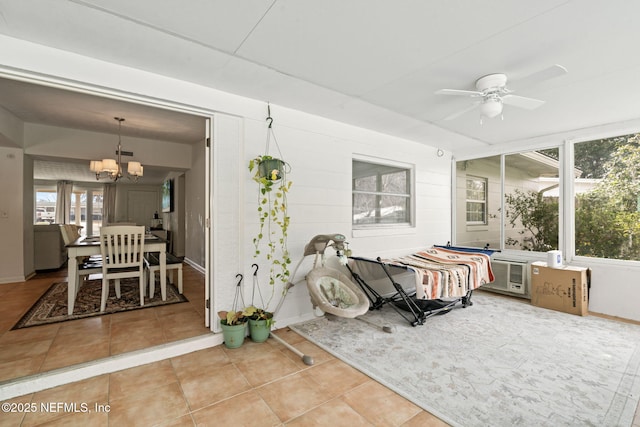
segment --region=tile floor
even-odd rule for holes
[[[241,348],[231,349],[219,346],[62,386],[3,402],[36,408],[33,412],[5,413],[0,416],[0,426],[72,425],[85,426],[283,426],[447,426],[442,421],[285,328],[277,331],[278,335],[304,353],[314,357],[314,366],[306,366],[297,355],[273,339],[259,344],[247,340]]]
[[[275,333],[304,353],[314,357],[314,366],[304,365],[298,356],[273,339],[260,344],[249,341],[236,350],[219,346],[15,398],[4,402],[23,411],[0,413],[0,426],[122,426],[226,426],[271,426],[443,426],[447,424],[327,353],[290,330],[285,327]],[[185,265],[185,293],[194,306],[187,311],[185,304],[143,310],[15,331],[9,330],[35,300],[56,280],[65,280],[66,271],[39,274],[28,282],[0,286],[0,297],[4,307],[0,320],[0,382],[64,366],[206,333],[203,324],[204,276]],[[640,427],[640,410],[636,411],[633,427]],[[22,286],[21,292],[15,292],[15,285]]]
[[[66,280],[66,269],[42,273],[25,282],[0,285],[0,299],[2,306],[0,317],[0,382],[75,364],[208,333],[204,325],[204,275],[185,263],[183,274],[184,294],[190,302],[144,309],[17,330],[10,330],[22,316],[53,283]]]

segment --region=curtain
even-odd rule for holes
[[[57,192],[56,203],[55,222],[58,224],[68,224],[70,220],[71,198],[73,190],[73,183],[68,181],[59,181],[57,184]]]
[[[103,225],[107,225],[115,222],[116,184],[105,184],[103,189],[103,193],[102,220]]]

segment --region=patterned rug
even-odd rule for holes
[[[423,326],[412,327],[387,305],[382,310],[366,313],[363,320],[332,317],[322,317],[290,327],[318,345],[451,425],[468,427],[479,426],[631,426],[640,395],[640,326],[591,316],[582,317],[535,307],[526,302],[478,291],[473,297],[473,306],[464,309],[459,306],[446,315],[430,317]],[[389,325],[394,332],[386,333],[372,325]]]
[[[116,298],[114,284],[111,284],[109,297],[104,312],[100,312],[100,304],[102,284],[101,279],[87,281],[80,289],[74,305],[74,311],[72,315],[67,315],[67,282],[61,282],[53,284],[17,323],[12,329],[17,329],[102,315],[131,310],[141,309],[184,302],[188,301],[186,297],[180,294],[175,286],[167,283],[167,296],[166,301],[162,301],[158,285],[153,299],[145,298],[144,306],[140,306],[139,287],[137,279],[128,279],[121,279],[121,298]]]

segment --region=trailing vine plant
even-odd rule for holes
[[[287,211],[287,196],[292,184],[287,175],[290,170],[290,165],[283,160],[272,127],[273,120],[270,116],[270,108],[269,106],[267,138],[265,154],[257,156],[249,161],[249,171],[253,173],[252,179],[258,184],[258,211],[259,227],[257,235],[253,238],[254,250],[254,259],[262,254],[261,247],[266,243],[265,255],[269,265],[269,283],[272,287],[272,297],[275,283],[278,282],[287,283],[290,276],[290,269],[291,260],[287,246],[288,231],[290,220]],[[269,155],[269,145],[272,137],[281,158],[275,158]]]

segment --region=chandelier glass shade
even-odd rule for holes
[[[121,126],[122,122],[126,120],[124,118],[114,117],[114,119],[118,121],[118,134],[117,159],[110,159],[94,160],[90,161],[90,170],[96,174],[96,179],[107,178],[116,181],[122,177],[125,176],[130,179],[136,181],[143,176],[143,167],[140,162],[132,161],[127,163],[127,175],[124,175],[122,165]]]

